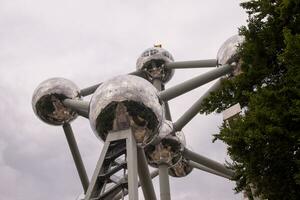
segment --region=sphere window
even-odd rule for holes
[[[146,57],[150,55],[149,53],[151,53],[149,51],[145,51],[142,56],[142,57]]]
[[[150,55],[153,55],[158,53],[158,51],[159,50],[153,49],[151,50],[150,51]]]

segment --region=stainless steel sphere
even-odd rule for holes
[[[182,141],[181,138],[176,136],[177,135],[173,133],[173,127],[172,122],[165,120],[162,125],[159,133],[160,143],[159,143],[155,145],[151,144],[146,147],[145,148],[145,152],[149,165],[153,167],[158,167],[159,164],[162,163],[168,164],[169,166],[173,166],[181,160],[182,154],[181,156],[181,151],[185,145],[184,144],[185,141]]]
[[[164,67],[164,64],[171,62],[175,62],[171,54],[166,50],[158,46],[155,46],[155,47],[145,50],[137,60],[137,62],[136,66],[137,70],[143,70],[147,72],[150,77],[148,78],[153,79],[157,78],[159,79],[164,83],[168,82],[173,76],[174,74],[174,69],[171,70]]]
[[[190,161],[186,160],[183,156],[182,159],[177,163],[173,166],[169,168],[169,175],[173,177],[183,177],[188,175],[193,169],[189,164],[189,162]]]
[[[74,120],[77,116],[76,112],[75,112],[68,108],[63,105],[62,101],[67,98],[72,99],[79,99],[79,88],[72,82],[66,79],[62,78],[52,78],[43,82],[38,86],[34,92],[32,99],[32,106],[35,114],[43,121],[49,124],[54,125],[61,125],[67,122]]]
[[[90,108],[89,117],[91,126],[97,137],[105,142],[108,132],[131,128],[134,134],[137,144],[142,146],[146,145],[153,140],[154,137],[158,134],[158,130],[164,117],[162,103],[159,99],[157,89],[145,79],[131,75],[122,75],[109,80],[100,85],[92,97],[90,104]]]
[[[217,56],[218,64],[222,65],[227,64],[231,64],[235,62],[237,63],[239,59],[237,55],[237,47],[244,42],[244,37],[239,35],[234,35],[225,41],[220,48],[217,54]]]

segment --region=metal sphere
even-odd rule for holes
[[[153,167],[159,167],[157,166],[161,163],[169,164],[167,165],[172,166],[174,165],[181,160],[182,155],[181,154],[181,150],[183,149],[185,140],[184,142],[180,137],[177,137],[177,135],[173,133],[173,127],[172,122],[165,120],[162,125],[159,133],[160,143],[159,143],[155,145],[151,144],[149,145],[145,148],[145,152],[149,165]]]
[[[168,82],[173,76],[174,74],[174,69],[166,69],[163,65],[170,62],[174,62],[174,60],[171,54],[166,50],[160,47],[156,46],[155,47],[145,50],[137,60],[137,62],[136,66],[137,70],[143,70],[147,72],[150,76],[151,80],[157,78],[161,80],[164,83]]]
[[[34,92],[32,99],[32,106],[35,114],[43,121],[49,124],[54,125],[62,125],[67,122],[74,120],[77,116],[76,112],[75,112],[68,108],[63,105],[62,101],[67,98],[74,99],[79,99],[79,89],[74,83],[69,80],[62,78],[52,78],[43,82],[38,86]]]
[[[244,37],[239,35],[234,35],[225,41],[220,48],[217,54],[217,56],[218,64],[222,65],[227,64],[231,64],[235,62],[237,63],[239,58],[237,56],[237,50],[238,46],[242,44],[244,41]]]
[[[134,134],[137,144],[143,147],[153,140],[158,133],[158,130],[164,117],[162,103],[159,99],[157,89],[145,79],[131,75],[125,75],[116,77],[105,82],[98,87],[93,96],[90,103],[90,108],[89,117],[91,126],[97,137],[105,142],[108,132],[131,128]]]
[[[173,166],[169,168],[169,175],[173,177],[183,177],[188,175],[193,169],[189,164],[189,161],[182,157],[182,159],[177,163]]]

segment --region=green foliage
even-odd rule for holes
[[[243,73],[237,77],[224,81],[220,90],[214,93],[204,103],[201,109],[201,113],[221,112],[227,108],[239,102],[245,110],[245,114],[235,119],[230,121],[228,125],[223,124],[219,134],[215,135],[216,139],[220,139],[228,145],[228,152],[233,161],[230,167],[236,171],[235,179],[237,183],[236,191],[247,190],[251,184],[256,189],[256,195],[268,199],[299,199],[300,195],[300,1],[294,0],[252,0],[240,4],[249,13],[248,25],[240,28],[240,34],[245,36],[245,42],[240,48],[240,53]]]

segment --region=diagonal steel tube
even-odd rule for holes
[[[194,168],[196,168],[203,171],[219,176],[229,179],[233,178],[232,177],[225,174],[223,174],[219,172],[213,170],[197,163],[192,161],[189,161],[189,165]]]
[[[203,156],[187,149],[188,148],[185,148],[182,153],[185,158],[193,161],[204,166],[213,170],[220,173],[227,175],[231,177],[234,175],[234,172],[231,170],[227,168],[223,165],[217,162]]]
[[[179,119],[173,124],[175,132],[176,131],[181,131],[181,129],[195,117],[199,112],[200,107],[203,102],[203,100],[209,96],[211,92],[213,92],[217,90],[220,86],[221,84],[221,80],[219,80],[207,90],[199,99],[199,100],[194,103]]]
[[[85,194],[88,188],[89,184],[89,182],[88,177],[83,163],[81,157],[76,141],[70,124],[69,123],[65,123],[63,126],[63,128],[68,144],[71,151],[72,155],[74,161],[80,178],[84,191]]]
[[[145,200],[156,200],[156,197],[151,177],[149,171],[148,164],[146,158],[145,153],[143,149],[138,147],[137,151],[138,161],[138,173],[140,182],[144,196]]]
[[[204,74],[198,76],[182,83],[165,90],[160,92],[159,95],[160,99],[164,101],[167,101],[172,99],[183,94],[192,90],[220,77],[232,72],[233,68],[233,67],[229,65],[226,65],[210,71]]]
[[[86,118],[90,117],[89,116],[89,102],[84,101],[80,100],[69,99],[65,99],[63,102],[64,105],[69,108],[75,111],[80,115]]]
[[[206,60],[202,60],[186,61],[180,61],[167,63],[165,66],[168,69],[177,69],[194,68],[201,68],[212,67],[216,67],[218,63],[217,59],[210,59]]]
[[[82,89],[81,89],[79,93],[80,93],[80,96],[87,96],[94,93],[96,90],[102,83],[98,83],[100,84],[96,84],[86,88]]]

